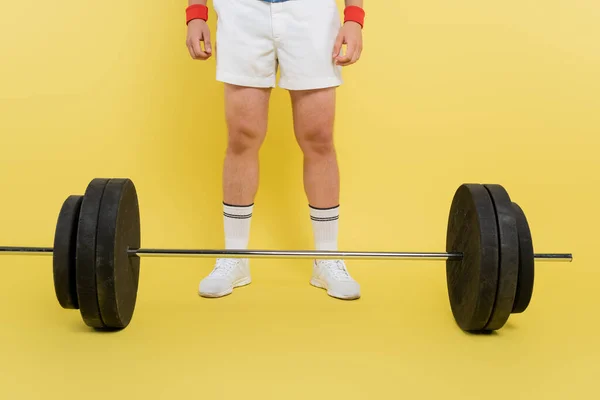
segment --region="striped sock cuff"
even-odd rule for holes
[[[310,216],[312,221],[321,222],[326,222],[335,221],[339,219],[339,205],[333,207],[327,208],[317,208],[309,205],[310,211]]]
[[[309,205],[314,235],[315,245],[315,250],[336,250],[337,248],[338,225],[339,213],[339,205],[334,207],[324,209],[322,208],[316,208]]]
[[[227,249],[246,249],[248,245],[249,240],[251,219],[253,210],[253,204],[244,206],[239,206],[223,203],[224,226],[225,240],[225,245]]]
[[[250,219],[252,216],[253,208],[254,204],[249,205],[239,206],[223,203],[223,215],[228,218],[237,219]]]

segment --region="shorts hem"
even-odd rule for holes
[[[311,90],[327,88],[340,86],[343,82],[342,78],[334,77],[327,78],[299,79],[281,79],[279,83],[279,87],[286,90]]]
[[[275,87],[275,76],[263,78],[253,77],[238,76],[226,72],[218,71],[216,74],[216,80],[225,83],[239,86],[248,87],[266,88]]]

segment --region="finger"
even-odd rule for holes
[[[345,56],[341,58],[340,62],[345,63],[346,63],[350,62],[357,48],[357,43],[352,41],[347,43],[346,54]]]
[[[187,47],[190,55],[192,59],[196,59],[196,55],[190,41],[187,42]]]
[[[359,47],[358,46],[350,62],[350,64],[354,64],[355,63],[359,60],[361,53],[361,48]]]
[[[352,58],[350,62],[350,64],[353,64],[357,62],[360,56],[360,54],[358,50],[357,50]]]
[[[346,53],[337,57],[336,58],[336,64],[341,65],[342,65],[350,61],[352,56],[352,54],[349,49],[346,49]]]
[[[206,50],[206,46],[204,45],[203,53],[201,55],[200,54],[198,58],[202,60],[206,60],[210,58],[211,56],[211,54]]]
[[[357,52],[357,47],[356,43],[352,42],[351,41],[348,45],[345,57],[339,61],[342,66],[350,65]]]
[[[338,34],[338,35],[335,42],[332,56],[335,58],[339,56],[340,54],[341,48],[343,44],[344,40],[344,36],[342,34]]]
[[[196,59],[204,59],[208,58],[208,54],[203,51],[199,39],[195,39],[192,43],[193,49],[196,55]]]
[[[336,59],[336,64],[344,66],[345,65],[349,62],[351,61],[353,54],[350,50],[347,49],[346,54],[338,57]]]
[[[212,54],[212,46],[210,34],[210,30],[208,29],[207,29],[206,30],[203,34],[205,51],[210,54]]]
[[[360,58],[360,52],[361,51],[357,50],[352,58],[350,62],[350,64],[355,64]]]

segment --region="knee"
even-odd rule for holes
[[[227,151],[232,154],[241,155],[250,152],[257,152],[262,144],[266,131],[260,127],[245,123],[241,123],[230,127],[229,132]]]
[[[300,135],[299,143],[305,156],[325,156],[333,154],[335,151],[333,137],[333,132],[329,129],[317,127]]]

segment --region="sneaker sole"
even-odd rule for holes
[[[233,283],[233,285],[225,291],[217,293],[207,292],[200,292],[199,290],[199,294],[201,297],[212,298],[216,298],[223,297],[232,293],[234,288],[245,286],[251,283],[251,279],[250,277],[246,277],[239,280]]]
[[[359,294],[349,295],[342,295],[338,293],[336,293],[332,291],[328,288],[326,283],[319,279],[313,278],[309,281],[312,286],[326,290],[328,295],[332,297],[344,300],[354,300],[360,298],[360,292]]]

